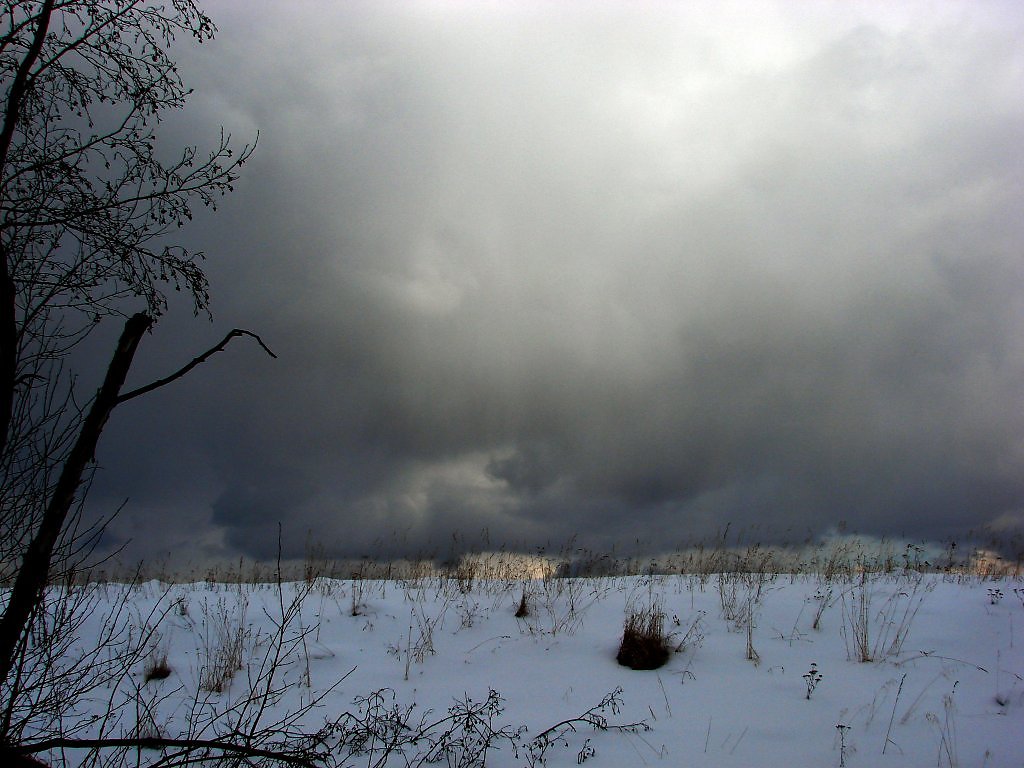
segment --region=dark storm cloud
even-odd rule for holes
[[[279,521],[292,553],[312,536],[336,553],[443,551],[454,535],[521,547],[575,537],[586,547],[669,546],[733,527],[761,526],[787,536],[823,533],[842,522],[863,533],[940,539],[993,523],[1019,525],[1024,507],[1024,280],[1022,24],[1010,5],[750,5],[692,8],[685,5],[417,6],[217,3],[220,34],[214,46],[179,57],[198,92],[186,116],[167,127],[170,139],[200,141],[223,122],[239,137],[260,132],[260,146],[231,200],[187,234],[210,253],[216,326],[168,317],[142,351],[139,378],[166,372],[238,324],[258,330],[280,356],[275,362],[239,343],[179,384],[120,414],[108,433],[97,503],[132,497],[123,531],[150,553],[200,535],[209,552],[272,555]]]

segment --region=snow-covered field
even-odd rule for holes
[[[167,611],[148,644],[153,648],[116,695],[135,697],[128,716],[107,733],[140,731],[174,737],[202,717],[229,714],[232,704],[244,699],[281,646],[276,682],[284,691],[262,715],[264,723],[300,707],[334,685],[301,719],[310,730],[340,718],[354,765],[405,765],[427,756],[443,765],[473,764],[453,748],[437,749],[437,737],[476,711],[475,726],[452,730],[446,744],[492,736],[486,765],[703,766],[1023,766],[1024,755],[1024,582],[899,570],[839,577],[757,573],[513,579],[452,578],[435,575],[389,580],[318,579],[278,584],[178,584],[104,585],[80,637],[85,645],[109,622],[104,609],[130,588],[129,612],[134,622]],[[659,670],[635,671],[617,664],[616,655],[628,611],[662,609],[676,651]],[[404,743],[385,758],[373,737],[360,746],[352,728],[376,721],[381,738],[422,728],[423,738]],[[82,713],[103,711],[114,692],[104,689],[92,693]],[[169,677],[145,681],[146,674],[165,654]],[[218,682],[210,672],[226,664],[233,677]],[[141,752],[142,761],[157,759],[159,751]],[[517,618],[524,594],[527,614]]]

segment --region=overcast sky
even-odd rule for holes
[[[300,554],[310,536],[334,555],[446,552],[453,537],[497,546],[576,545],[601,550],[662,549],[713,536],[727,524],[756,538],[799,540],[840,528],[865,534],[941,540],[984,528],[1021,531],[1024,511],[1024,16],[1013,2],[418,3],[210,1],[220,33],[209,46],[181,45],[177,57],[196,94],[161,134],[167,146],[215,143],[221,124],[243,143],[259,133],[259,149],[218,215],[199,219],[183,238],[207,251],[215,320],[193,319],[187,306],[176,307],[142,346],[132,384],[169,372],[238,325],[260,333],[279,360],[242,340],[179,383],[118,409],[102,441],[91,509],[106,512],[129,499],[109,542],[131,540],[127,553],[141,557],[272,557],[281,521],[287,554]]]

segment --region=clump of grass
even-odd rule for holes
[[[250,635],[245,626],[245,615],[249,600],[240,594],[237,610],[233,610],[224,599],[218,600],[216,606],[212,609],[204,604],[206,631],[201,656],[203,663],[200,674],[200,688],[208,692],[221,693],[227,690],[235,673],[245,668],[245,644]]]
[[[150,653],[145,662],[143,672],[144,680],[145,684],[155,680],[163,680],[171,676],[172,670],[168,662],[168,655],[166,649],[158,648],[154,648]]]
[[[143,685],[153,681],[160,681],[169,677],[173,671],[168,662],[168,643],[155,628],[143,664]]]
[[[665,632],[665,615],[659,604],[655,603],[647,607],[632,610],[625,620],[622,639],[616,658],[619,664],[635,670],[650,670],[659,668],[666,663],[672,651],[671,639]]]
[[[530,610],[526,585],[524,582],[523,586],[521,596],[514,614],[516,618],[525,618],[530,614]]]
[[[849,606],[844,592],[840,597],[843,608],[844,623],[842,631],[847,648],[848,658],[863,662],[871,662],[889,656],[899,655],[906,640],[915,617],[924,599],[934,588],[934,582],[925,583],[921,574],[914,572],[897,574],[894,587],[881,609],[876,612],[870,608],[879,587],[880,577],[872,576],[866,569],[861,571],[859,582],[851,589]]]

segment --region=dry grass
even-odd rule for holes
[[[215,605],[211,607],[204,604],[204,617],[205,630],[201,652],[202,667],[200,671],[200,689],[210,692],[219,693],[227,690],[234,675],[245,667],[245,646],[248,635],[245,624],[245,617],[248,601],[240,592],[237,605],[234,609],[223,599],[218,600]]]
[[[616,658],[619,664],[635,670],[646,670],[657,669],[666,663],[672,651],[671,638],[665,632],[665,615],[659,604],[655,603],[645,608],[632,610],[625,620],[621,642]]]
[[[163,680],[171,676],[172,670],[168,662],[168,655],[166,649],[154,648],[146,659],[143,670],[144,682],[148,683],[155,680]]]

